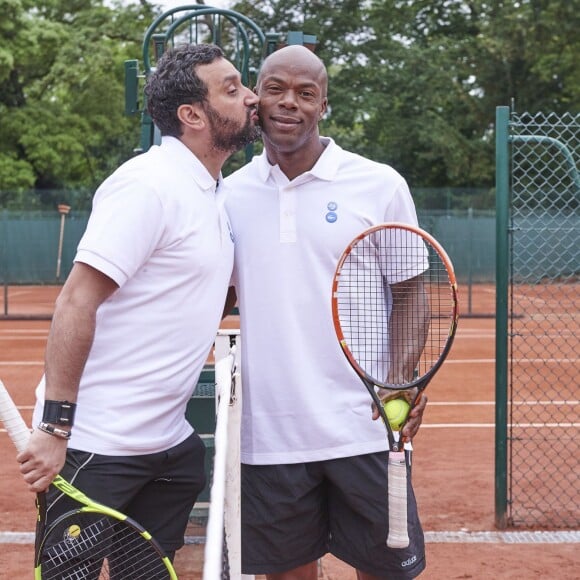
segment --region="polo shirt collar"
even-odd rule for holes
[[[203,190],[216,190],[216,182],[207,169],[195,155],[192,151],[177,138],[170,136],[163,136],[160,145],[162,149],[168,151],[172,158],[176,160],[185,167],[191,169],[193,178],[199,187]],[[218,187],[222,181],[221,172],[217,183]]]
[[[311,177],[326,181],[332,181],[335,177],[337,173],[339,165],[339,155],[341,148],[336,144],[332,138],[326,137],[319,137],[326,146],[313,168],[300,176],[296,177],[294,181],[298,180],[302,181],[306,177]],[[274,177],[273,170],[278,167],[270,164],[267,158],[266,150],[257,158],[257,169],[259,177],[265,182],[270,178],[270,176]]]

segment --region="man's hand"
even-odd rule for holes
[[[423,414],[427,404],[428,400],[427,396],[423,394],[420,394],[418,400],[415,405],[411,410],[407,421],[402,430],[402,440],[404,443],[409,442],[417,433],[422,422]]]
[[[20,471],[31,492],[38,493],[45,491],[64,465],[67,447],[67,440],[52,436],[37,429],[32,434],[26,449],[22,453],[18,454],[16,459],[20,465]]]
[[[408,419],[404,426],[401,434],[403,442],[410,442],[412,438],[416,435],[422,422],[423,414],[428,401],[427,395],[420,393],[414,407],[411,408]],[[417,393],[417,388],[405,391],[401,391],[382,389],[379,390],[379,396],[383,405],[389,400],[402,397],[406,399],[411,404]],[[380,417],[379,412],[373,402],[372,411],[372,417],[374,421]]]

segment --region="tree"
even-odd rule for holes
[[[138,132],[138,121],[124,116],[123,105],[124,91],[123,64],[126,59],[139,57],[144,29],[153,17],[153,9],[147,5],[111,5],[103,0],[0,0],[3,15],[0,48],[0,113],[2,120],[0,131],[0,190],[15,190],[33,187],[40,190],[61,187],[94,187],[121,161],[131,156]]]
[[[299,29],[319,37],[317,52],[328,66],[330,77],[330,112],[323,130],[363,155],[392,164],[416,186],[492,187],[494,179],[494,124],[495,106],[509,104],[513,97],[522,109],[557,111],[577,108],[580,92],[578,68],[573,58],[579,53],[578,18],[572,2],[550,0],[522,0],[518,2],[478,0],[374,0],[368,3],[334,0],[323,2],[303,2],[295,0],[269,0],[258,4],[246,1],[235,4],[235,9],[247,12],[266,29],[284,30]]]
[[[317,53],[329,67],[329,111],[322,125],[322,132],[336,138],[341,145],[396,168],[416,187],[492,188],[494,177],[494,108],[514,102],[518,111],[577,112],[580,98],[580,70],[576,62],[580,49],[576,3],[565,0],[339,0],[244,0],[231,4],[233,9],[255,21],[266,32],[279,32],[283,43],[288,31],[301,31],[318,37]],[[140,58],[144,32],[161,10],[150,0],[25,0],[0,0],[0,150],[0,203],[7,205],[21,189],[84,188],[89,192],[120,163],[132,155],[139,142],[139,118],[124,116],[124,60]],[[244,161],[239,155],[230,162],[231,168]]]
[[[523,0],[519,2],[501,1],[493,2],[476,2],[474,10],[479,27],[477,40],[472,54],[473,66],[477,73],[477,79],[483,93],[483,99],[487,106],[506,105],[513,99],[518,110],[532,112],[542,111],[562,113],[568,111],[578,111],[580,103],[580,73],[577,62],[580,46],[578,4],[567,0]]]

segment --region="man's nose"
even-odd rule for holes
[[[259,100],[258,96],[250,89],[246,88],[247,94],[245,100],[246,105],[248,106],[252,106],[257,105],[257,104]]]
[[[293,108],[297,107],[297,102],[296,93],[292,90],[287,90],[282,93],[279,104],[288,108]]]

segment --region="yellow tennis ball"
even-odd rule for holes
[[[386,415],[390,425],[393,430],[399,431],[406,419],[411,406],[404,398],[398,398],[396,399],[392,399],[386,402],[383,406]]]

